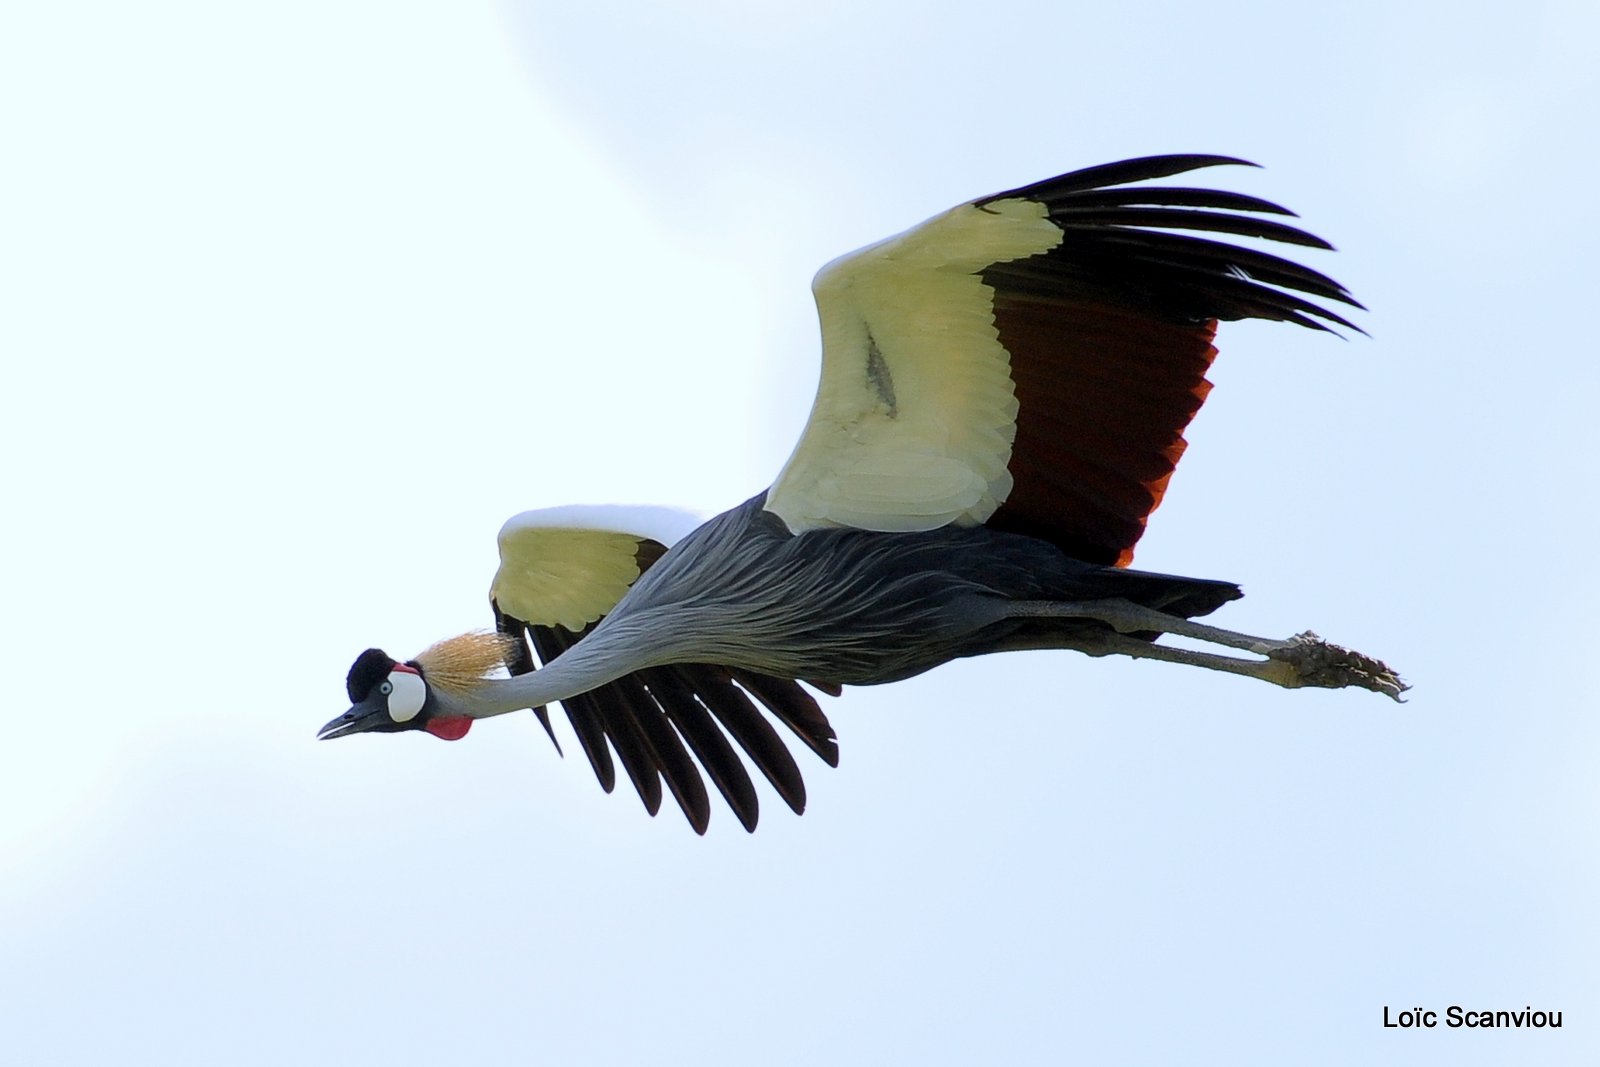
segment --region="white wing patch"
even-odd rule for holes
[[[642,539],[653,539],[669,547],[700,524],[697,515],[669,508],[633,508],[617,506],[574,506],[526,512],[515,516],[502,527],[498,538],[501,563],[491,587],[491,596],[503,611],[523,621],[544,625],[559,625],[576,632],[612,610],[640,574],[637,553]]]
[[[993,264],[1040,254],[1060,244],[1063,232],[1047,219],[1044,205],[1021,198],[955,208],[903,234],[834,261],[819,272],[813,284],[822,329],[823,370],[811,417],[798,445],[769,492],[766,506],[794,531],[843,525],[879,531],[916,531],[985,521],[1001,504],[1012,487],[1008,470],[1018,408],[1007,355],[994,326],[991,291],[976,274]]]
[[[597,504],[593,505],[569,505],[525,511],[511,518],[502,526],[501,537],[510,529],[557,529],[602,531],[648,537],[670,547],[711,517],[676,507],[644,505]]]

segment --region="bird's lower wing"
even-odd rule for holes
[[[757,825],[759,806],[754,785],[732,745],[736,743],[794,811],[803,812],[806,796],[801,771],[765,715],[782,722],[827,763],[837,765],[835,734],[812,694],[795,681],[710,665],[688,664],[645,669],[560,703],[604,790],[612,791],[616,778],[613,750],[652,816],[661,808],[663,781],[698,833],[707,829],[711,805],[696,759],[748,831]],[[500,537],[501,565],[490,592],[499,631],[518,639],[509,667],[513,674],[527,673],[565,653],[609,612],[644,571],[667,551],[668,543],[630,530],[647,525],[614,509],[587,509],[584,516],[562,509],[522,514],[507,524]],[[546,708],[534,710],[555,742]],[[603,522],[606,528],[575,525],[580,521]]]
[[[985,523],[1045,538],[1087,562],[1126,563],[1184,448],[1183,430],[1206,396],[1216,320],[1258,317],[1322,328],[1321,320],[1350,325],[1297,293],[1354,304],[1342,287],[1319,273],[1258,251],[1168,230],[1210,231],[1325,248],[1318,238],[1259,215],[1291,213],[1257,198],[1205,189],[1123,185],[1238,160],[1216,156],[1161,156],[1092,168],[961,205],[907,232],[829,264],[813,282],[824,342],[820,387],[805,433],[768,495],[766,506],[794,531],[842,525],[889,532]]]

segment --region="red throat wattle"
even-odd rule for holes
[[[472,724],[472,718],[465,716],[435,716],[427,721],[424,725],[425,730],[434,736],[444,740],[451,741],[458,740],[467,734]]]

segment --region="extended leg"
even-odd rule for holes
[[[1012,617],[1091,619],[1108,625],[1116,633],[1095,635],[1066,643],[1091,655],[1117,654],[1175,662],[1254,677],[1285,687],[1361,687],[1398,699],[1407,687],[1394,671],[1375,658],[1328,643],[1309,631],[1286,640],[1265,639],[1195,622],[1121,599],[1075,602],[1022,601],[1007,605]],[[1266,659],[1246,659],[1160,645],[1123,635],[1144,632],[1170,634],[1256,653]]]

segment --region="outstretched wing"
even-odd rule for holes
[[[1360,307],[1336,281],[1276,256],[1171,230],[1208,231],[1329,249],[1313,235],[1259,215],[1293,214],[1264,200],[1210,189],[1117,186],[1241,160],[1218,156],[1156,156],[1086,169],[968,203],[824,267],[813,283],[824,338],[821,383],[808,425],[765,504],[794,531],[843,525],[882,531],[926,530],[949,524],[985,524],[1042,538],[1085,561],[1125,566],[1185,447],[1182,432],[1207,395],[1216,319],[1265,318],[1326,330],[1322,320],[1357,329],[1299,292]]]
[[[599,781],[608,793],[616,784],[612,748],[652,816],[661,807],[663,779],[697,833],[706,832],[711,804],[693,754],[747,830],[755,829],[760,808],[754,786],[730,740],[737,743],[795,812],[804,811],[805,789],[798,766],[761,709],[783,723],[830,765],[837,765],[835,734],[813,696],[796,681],[710,665],[688,664],[646,669],[561,702]],[[669,547],[698,524],[697,517],[670,509],[605,507],[555,508],[524,513],[507,522],[499,535],[501,562],[490,591],[499,630],[518,639],[519,654],[510,665],[513,674],[526,673],[562,654],[585,635]],[[534,710],[555,742],[546,708]]]

